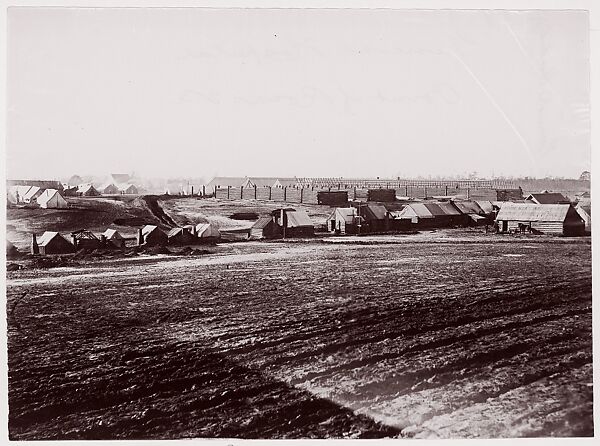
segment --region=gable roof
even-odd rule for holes
[[[93,189],[94,191],[95,189],[92,184],[93,183],[84,183],[77,186],[77,192],[80,193],[85,193]]]
[[[263,229],[267,227],[272,221],[272,217],[259,217],[257,221],[252,225],[251,229]]]
[[[350,207],[348,208],[336,208],[330,216],[330,219],[339,217],[343,219],[346,224],[353,224],[358,217],[358,213],[356,208]],[[362,219],[362,217],[359,218]]]
[[[107,240],[116,239],[123,239],[122,235],[116,230],[114,229],[108,228],[103,234],[106,238]]]
[[[161,231],[160,230],[156,225],[145,225],[142,229],[142,235],[145,236],[157,230]]]
[[[286,212],[287,220],[287,228],[302,227],[314,227],[314,226],[307,213],[300,211],[293,211],[289,212]]]
[[[545,204],[523,203],[518,203],[506,202],[501,208],[495,220],[508,220],[531,221],[564,222],[570,210],[574,208],[568,204]]]
[[[38,246],[44,246],[48,245],[51,241],[57,237],[61,237],[65,242],[70,243],[63,237],[58,232],[50,231],[46,231],[41,237],[37,239],[37,242]]]
[[[465,214],[476,214],[480,215],[485,213],[481,207],[477,203],[473,201],[457,201],[453,203],[458,209],[461,212]]]
[[[491,201],[487,200],[475,200],[475,203],[485,212],[483,213],[489,214],[493,212],[493,205]]]
[[[387,215],[387,210],[385,206],[380,204],[370,203],[360,209],[364,211],[364,216],[371,220],[384,220]]]
[[[534,193],[529,195],[525,200],[533,201],[539,204],[565,204],[570,203],[570,200],[560,193],[552,192],[543,192],[541,193]]]
[[[45,189],[37,198],[38,203],[42,202],[46,202],[50,200],[56,195],[58,195],[64,202],[65,200],[64,199],[58,190],[54,189]]]
[[[213,225],[209,223],[200,223],[195,226],[197,236],[200,237],[218,237],[220,236],[220,232],[218,228],[217,228]]]
[[[433,218],[433,214],[430,211],[425,205],[424,203],[412,203],[406,205],[398,215],[399,219],[405,216],[416,216],[420,218]]]
[[[167,236],[170,238],[178,235],[183,233],[185,231],[184,229],[180,227],[175,227],[177,228],[172,228],[172,229],[168,231]]]
[[[226,188],[228,186],[235,187],[239,187],[246,182],[246,177],[222,177],[218,176],[213,178],[206,186],[207,188],[222,187]]]
[[[441,202],[435,204],[447,215],[461,215],[461,212],[455,207],[453,203],[447,202]]]
[[[439,216],[444,216],[449,215],[437,204],[439,203],[423,203],[423,204],[427,209],[434,217]]]

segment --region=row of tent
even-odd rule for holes
[[[38,206],[42,208],[55,209],[60,209],[69,207],[67,202],[60,192],[56,189],[49,188],[45,189],[38,186],[20,185],[17,185],[8,187],[7,198],[10,203],[17,204],[23,204],[31,206]]]
[[[125,248],[127,238],[123,237],[116,229],[109,228],[98,236],[90,231],[84,229],[70,233],[70,241],[58,232],[52,231],[46,231],[38,238],[34,233],[32,237],[31,252],[35,254],[65,254],[74,252],[80,249],[116,248],[120,249]],[[146,225],[138,230],[136,241],[138,246],[185,245],[218,240],[220,236],[219,229],[209,223],[201,223],[196,225],[191,225],[180,228],[174,228],[167,232],[154,225]]]
[[[65,195],[80,196],[89,197],[105,195],[130,194],[139,194],[138,188],[135,185],[127,183],[117,183],[119,184],[112,183],[106,184],[97,188],[91,183],[83,183],[76,186],[65,187],[64,191]]]

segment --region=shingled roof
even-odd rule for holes
[[[523,203],[516,203],[506,202],[501,208],[495,220],[502,221],[502,220],[535,221],[558,222],[564,222],[570,209],[574,209],[568,204],[545,204]]]

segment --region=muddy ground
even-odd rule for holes
[[[434,233],[382,238],[342,239],[309,242],[231,243],[212,254],[198,257],[156,256],[86,262],[69,268],[27,269],[7,273],[10,439],[120,439],[206,437],[268,438],[463,437],[592,436],[591,246],[589,238],[511,237],[472,234],[453,238],[452,231]]]

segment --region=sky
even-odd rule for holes
[[[63,178],[75,174],[105,175],[110,172],[133,172],[148,177],[277,176],[320,177],[417,177],[461,175],[476,172],[481,177],[520,176],[576,178],[591,165],[590,130],[589,25],[586,11],[302,10],[95,8],[10,8],[8,12],[7,177],[12,178]]]

